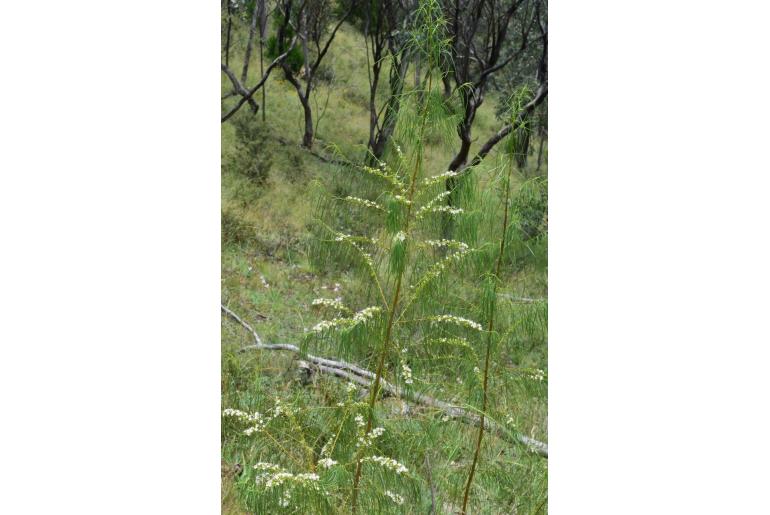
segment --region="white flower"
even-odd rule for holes
[[[317,298],[312,301],[312,306],[323,306],[335,309],[340,311],[344,311],[348,309],[342,304],[341,298],[330,299],[324,298]]]
[[[370,433],[370,437],[372,438],[376,438],[380,436],[384,433],[385,429],[382,427],[375,427]]]
[[[362,415],[359,414],[355,416],[354,419],[356,423],[359,427],[364,427],[365,425],[365,423]]]
[[[230,417],[238,418],[241,419],[245,419],[249,417],[247,413],[240,410],[229,408],[227,408],[223,410],[223,416]]]
[[[394,503],[398,505],[402,505],[404,501],[403,497],[401,495],[394,493],[389,490],[385,490],[385,495],[391,499]]]
[[[349,202],[378,210],[385,211],[383,207],[377,203],[369,200],[351,196],[348,196],[343,199]]]
[[[461,317],[453,315],[448,315],[444,314],[446,315],[441,315],[431,318],[431,320],[439,322],[444,322],[451,323],[481,331],[483,330],[483,327],[478,323],[468,319]]]
[[[480,371],[479,367],[474,367],[473,371],[475,372],[473,373],[479,374],[481,373],[481,369]]]
[[[375,314],[381,311],[381,308],[376,306],[372,306],[363,309],[354,314],[352,319],[354,323],[364,322],[373,318]]]
[[[283,495],[282,499],[279,501],[279,505],[283,507],[288,507],[290,503],[291,496],[291,492],[290,490],[286,490]]]
[[[357,386],[352,382],[349,381],[346,386],[346,391],[349,393],[355,392],[357,390]]]
[[[405,233],[403,231],[399,231],[394,237],[394,241],[402,242],[405,241],[406,237]]]
[[[399,475],[406,473],[408,473],[408,469],[402,464],[391,458],[380,456],[374,456],[370,457],[362,458],[362,461],[367,462],[371,462],[376,463],[386,468],[395,472]]]
[[[403,379],[405,384],[413,384],[412,372],[411,368],[405,363],[402,363],[402,371],[401,375]]]
[[[383,434],[385,430],[383,427],[376,427],[369,432],[365,435],[359,436],[357,440],[356,446],[364,448],[369,447],[373,444],[374,440]],[[365,425],[362,423],[358,423],[359,427],[363,427]],[[360,420],[363,422],[363,419]]]
[[[452,248],[457,248],[464,251],[469,249],[467,244],[461,241],[453,240],[442,239],[440,240],[426,240],[425,243],[433,247],[437,247],[439,248],[443,247]]]
[[[323,458],[318,461],[318,465],[322,467],[323,468],[328,469],[334,465],[338,464],[338,462],[329,458]]]
[[[451,171],[452,170],[424,179],[423,184],[426,186],[430,185],[435,184],[449,178],[457,176],[461,172]]]

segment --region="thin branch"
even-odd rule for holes
[[[227,114],[222,117],[221,122],[223,123],[231,117],[247,102],[251,100],[253,96],[264,84],[267,80],[273,68],[283,62],[293,48],[296,41],[296,35],[292,40],[287,50],[276,58],[268,67],[259,83],[249,90],[243,95],[241,99]],[[226,66],[222,64],[222,69],[230,78],[230,74],[234,78],[231,71],[229,75]]]
[[[513,128],[513,124],[509,122],[494,135],[490,138],[485,143],[468,166],[476,166],[487,156],[494,146],[507,136]],[[547,95],[548,91],[548,86],[546,81],[539,86],[534,98],[527,104],[522,109],[516,116],[516,125],[518,125],[539,105],[543,102]]]

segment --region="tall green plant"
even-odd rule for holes
[[[510,158],[510,166],[506,167],[506,172],[504,178],[504,199],[503,216],[499,239],[499,247],[494,274],[486,274],[484,278],[484,286],[482,307],[486,318],[486,338],[482,388],[482,404],[480,410],[479,428],[473,458],[466,483],[463,497],[462,514],[466,513],[474,477],[479,460],[484,436],[489,393],[489,381],[490,361],[495,323],[495,312],[497,304],[498,288],[501,281],[501,273],[505,252],[505,247],[509,225],[509,211],[511,183],[511,169],[515,166],[522,166],[520,155],[525,151],[528,140],[529,126],[526,119],[512,131],[508,141],[507,153]],[[511,112],[518,113],[530,94],[527,89],[522,89],[513,96]]]

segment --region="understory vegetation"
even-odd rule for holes
[[[539,2],[511,2],[511,31],[531,30],[521,65],[492,84],[446,86],[459,75],[457,33],[442,1],[422,0],[418,2],[324,2],[320,12],[304,11],[304,2],[269,2],[237,4],[223,6],[223,58],[222,143],[222,508],[224,513],[547,513],[548,258],[547,147],[544,113],[545,6]],[[371,82],[376,23],[399,25],[386,35],[378,73],[401,80]],[[257,94],[244,95],[283,54],[288,61],[277,65]],[[472,125],[473,139],[460,166],[453,163]],[[264,63],[242,67],[263,40]],[[405,80],[401,58],[419,69],[416,80]],[[381,121],[372,126],[372,97],[383,106]],[[503,135],[478,160],[470,159],[501,131]],[[396,20],[379,20],[397,10],[396,4],[411,6]],[[487,16],[502,16],[506,2],[497,1]],[[486,102],[467,92],[473,87],[486,92]],[[311,133],[300,81],[312,113]],[[532,46],[538,26],[542,33],[540,47]],[[372,136],[390,122],[392,132]]]

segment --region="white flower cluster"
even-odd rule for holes
[[[381,308],[376,306],[372,306],[363,309],[355,313],[352,320],[356,324],[372,319],[376,313],[380,312]]]
[[[442,201],[452,193],[449,191],[444,191],[436,196],[423,206],[417,211],[416,215],[418,219],[425,213],[431,210],[437,203]]]
[[[454,177],[459,175],[459,172],[453,171],[450,170],[440,174],[426,178],[423,182],[424,185],[427,186],[437,183],[449,178]]]
[[[402,371],[401,375],[403,379],[405,384],[413,384],[412,371],[410,367],[405,363],[403,363],[402,366]]]
[[[341,301],[341,297],[338,297],[334,299],[322,298],[317,298],[312,301],[312,306],[323,306],[342,311],[347,309]]]
[[[312,326],[311,331],[317,333],[321,333],[326,330],[334,328],[344,324],[344,323],[348,322],[348,319],[335,319],[331,320],[324,320],[318,323],[313,327]]]
[[[275,464],[264,462],[259,462],[252,467],[256,470],[263,471],[267,471],[278,472],[282,470],[281,467]]]
[[[480,331],[484,328],[478,323],[474,321],[461,317],[453,315],[448,315],[444,314],[429,319],[438,322],[443,322],[452,323],[461,326],[466,327]]]
[[[269,417],[265,418],[260,412],[254,412],[253,414],[249,414],[240,410],[230,408],[226,408],[223,412],[223,416],[235,418],[242,422],[248,422],[253,424],[252,426],[243,431],[248,437],[255,433],[262,431],[270,420],[275,417]]]
[[[362,448],[370,447],[373,443],[375,439],[379,437],[384,433],[385,429],[382,427],[374,427],[368,434],[364,435],[358,437],[357,443],[357,447],[364,447]],[[360,428],[364,425],[359,424]]]
[[[464,212],[462,208],[454,208],[450,206],[442,205],[444,206],[437,206],[433,207],[425,211],[434,212],[445,212],[454,215],[460,214]]]
[[[403,204],[408,205],[412,204],[412,201],[411,201],[404,196],[400,195],[396,194],[398,195],[394,195],[395,200]]]
[[[365,425],[365,423],[362,415],[361,414],[357,414],[354,418],[354,420],[359,427],[364,427]]]
[[[545,377],[545,372],[540,369],[536,369],[531,372],[528,376],[530,379],[535,380],[541,382],[543,381]]]
[[[466,251],[470,248],[466,243],[456,240],[452,240],[442,239],[440,240],[426,240],[425,243],[431,247],[444,248],[454,248]]]
[[[352,318],[337,318],[330,320],[325,320],[318,323],[311,329],[312,332],[317,333],[321,333],[327,330],[340,327],[351,327],[361,323],[364,323],[372,319],[377,312],[381,311],[381,308],[376,306],[372,306],[363,309],[355,313]]]
[[[402,496],[393,492],[389,490],[387,490],[383,493],[388,497],[396,504],[400,506],[404,503],[404,500]]]
[[[399,475],[406,473],[408,473],[408,469],[402,464],[395,460],[394,459],[382,456],[373,456],[371,457],[367,457],[362,459],[362,461],[367,462],[371,462],[376,463],[386,468],[395,472]]]
[[[308,487],[320,493],[321,489],[319,483],[320,477],[314,473],[304,473],[294,474],[283,470],[280,466],[270,463],[261,462],[254,465],[253,469],[263,472],[255,476],[255,483],[259,486],[263,486],[268,490],[285,485],[289,486],[283,493],[279,503],[283,507],[288,507],[291,501],[293,488],[296,486]]]
[[[237,409],[229,408],[223,409],[223,416],[237,418],[242,419],[246,419],[251,416],[247,413]]]
[[[383,207],[377,203],[369,200],[357,197],[352,196],[348,196],[343,199],[349,202],[367,207],[375,209],[382,211],[386,211]]]
[[[286,483],[290,483],[303,486],[308,486],[320,492],[318,482],[320,478],[316,473],[303,473],[295,474],[284,471],[277,472],[267,473],[258,475],[255,479],[256,485],[264,485],[268,490],[277,487],[281,486]]]
[[[400,191],[403,191],[403,186],[400,182],[397,176],[387,172],[387,165],[384,163],[380,163],[380,167],[379,169],[366,166],[362,167],[362,171],[379,177],[387,181],[393,186]]]
[[[333,440],[330,438],[324,445],[321,450],[320,452],[321,456],[327,456],[327,458],[330,454],[330,447],[333,443]]]
[[[406,239],[406,235],[403,231],[399,231],[393,238],[394,242],[404,242]]]
[[[455,345],[463,347],[470,347],[470,345],[467,340],[468,339],[457,337],[453,337],[449,338],[445,337],[440,337],[436,338],[432,338],[428,342],[441,344]]]
[[[335,241],[340,242],[348,240],[352,238],[353,236],[349,234],[342,233],[338,233],[335,238]]]
[[[330,458],[323,458],[318,461],[318,465],[325,469],[328,469],[337,464],[338,464],[338,462]]]
[[[346,385],[346,389],[347,393],[352,393],[356,391],[357,389],[357,385],[352,382],[349,381]]]

